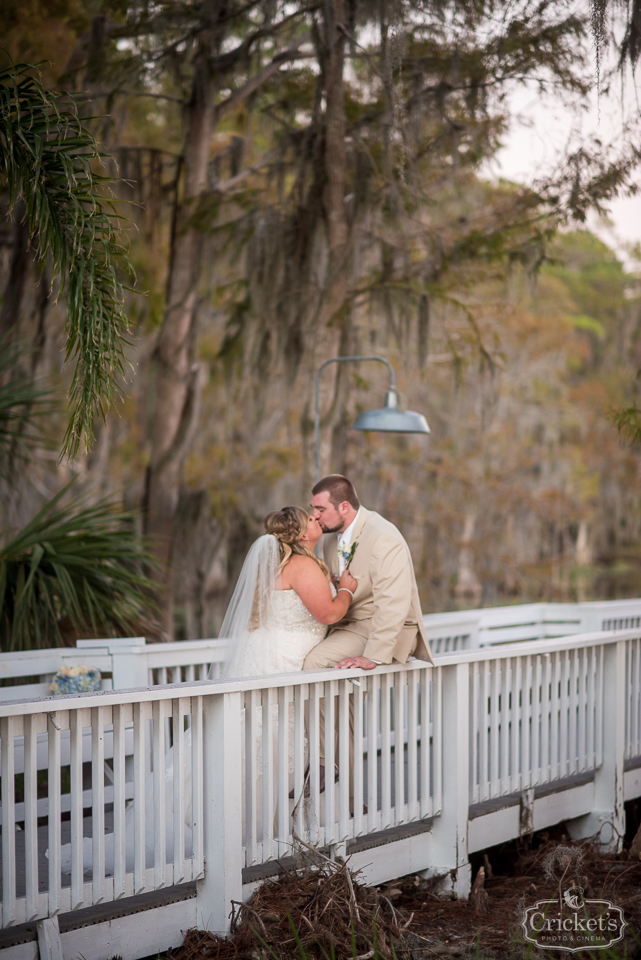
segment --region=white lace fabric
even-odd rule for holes
[[[271,613],[269,629],[261,628],[250,633],[246,642],[239,647],[230,664],[226,676],[233,677],[260,676],[301,671],[305,658],[312,648],[324,638],[328,628],[314,618],[294,590],[273,591],[271,599]]]

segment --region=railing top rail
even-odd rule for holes
[[[516,656],[539,655],[548,655],[553,652],[608,644],[620,641],[641,638],[641,628],[631,628],[619,630],[600,631],[532,641],[519,641],[486,647],[460,653],[438,655],[438,666],[445,666],[457,663],[511,658]]]
[[[194,696],[205,696],[289,686],[342,679],[357,680],[369,672],[358,669],[345,670],[326,670],[238,679],[203,681],[101,692],[87,695],[81,694],[65,697],[52,697],[33,700],[19,700],[0,704],[0,717],[71,710],[136,702],[148,702]],[[519,642],[499,647],[484,648],[463,653],[447,654],[439,657],[436,668],[465,663],[505,659],[530,655],[547,655],[554,652],[613,643],[641,637],[641,628],[616,631],[606,631],[532,642]],[[432,665],[420,660],[415,660],[406,664],[383,665],[377,668],[376,673],[395,673],[406,670],[423,669]]]
[[[87,651],[87,656],[95,648],[109,647],[120,652],[124,650],[128,653],[146,655],[156,652],[173,652],[178,651],[216,648],[229,642],[223,638],[212,638],[149,644],[145,643],[143,637],[142,642],[137,638],[130,639],[126,638],[113,639],[77,641],[77,649]],[[68,650],[72,650],[76,648],[62,648]]]

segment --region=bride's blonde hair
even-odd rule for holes
[[[306,545],[301,542],[307,531],[309,516],[306,510],[298,506],[287,506],[280,510],[269,513],[264,520],[264,526],[267,533],[275,536],[279,543],[280,557],[279,576],[293,555],[300,555],[309,557],[315,561],[323,572],[327,580],[331,580],[327,565],[312,552]]]

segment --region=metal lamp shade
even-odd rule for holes
[[[424,416],[414,411],[409,410],[402,412],[397,409],[397,396],[395,391],[389,391],[386,398],[385,408],[362,412],[355,423],[353,429],[365,431],[429,434],[430,430]]]

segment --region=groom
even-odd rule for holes
[[[304,670],[316,670],[334,666],[340,669],[357,667],[368,669],[395,661],[405,663],[410,655],[433,663],[423,624],[418,591],[409,547],[398,529],[380,515],[361,506],[353,485],[344,475],[329,475],[313,486],[311,503],[314,517],[326,535],[321,542],[321,554],[333,575],[341,576],[351,552],[350,572],[358,581],[358,587],[345,617],[331,628],[328,636],[311,650],[304,662]]]

